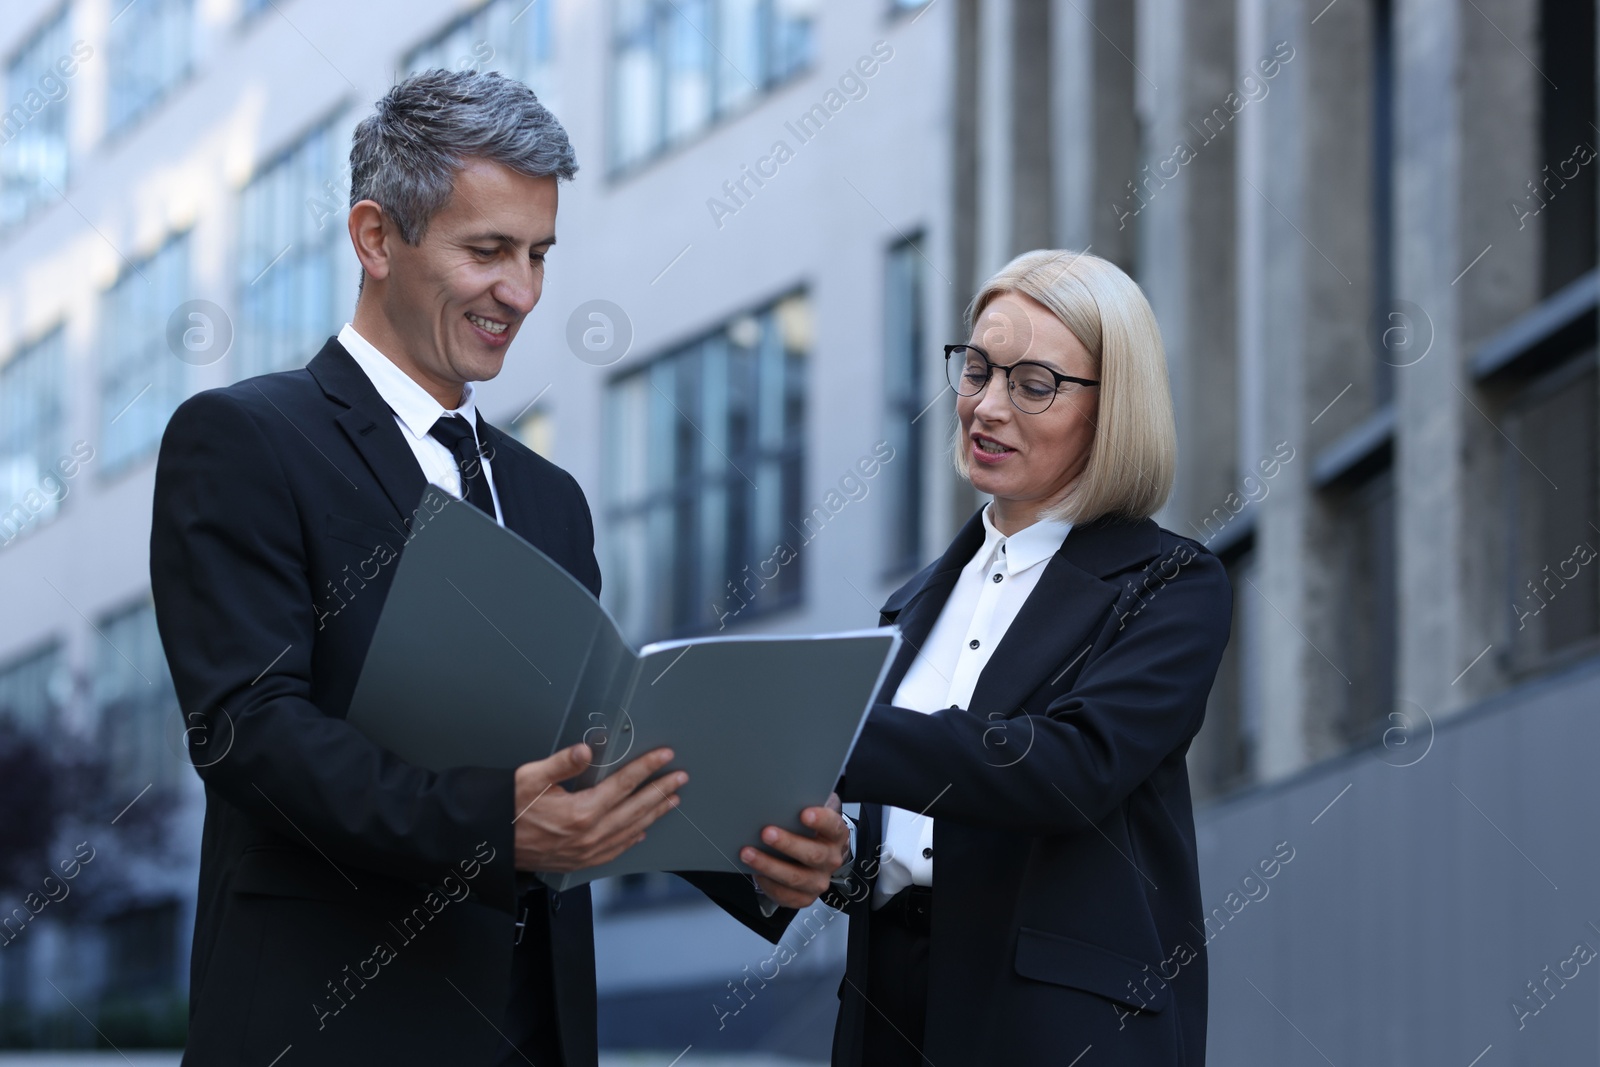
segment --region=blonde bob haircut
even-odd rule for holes
[[[1054,314],[1084,345],[1093,362],[1098,385],[1098,420],[1086,465],[1062,500],[1040,516],[1082,525],[1102,518],[1136,520],[1151,517],[1166,501],[1174,480],[1176,457],[1174,418],[1163,343],[1153,311],[1138,285],[1121,269],[1101,257],[1061,250],[1036,250],[1019,255],[983,284],[966,312],[968,331],[994,299],[1008,293],[1029,297]],[[970,481],[970,464],[958,419],[953,450],[957,471]]]

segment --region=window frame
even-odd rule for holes
[[[1245,599],[1247,593],[1238,579],[1259,570],[1262,561],[1257,552],[1255,509],[1245,511],[1227,529],[1225,542],[1210,546],[1235,589],[1235,605],[1228,642],[1207,699],[1205,717],[1190,751],[1200,758],[1191,760],[1190,770],[1197,800],[1206,802],[1224,799],[1256,784],[1258,776],[1261,718],[1257,632],[1262,624],[1259,605]],[[1224,764],[1219,745],[1233,748]]]
[[[167,350],[165,358],[173,361],[162,384],[170,388],[169,405],[160,419],[161,429],[135,444],[125,455],[113,450],[114,435],[109,429],[142,398],[142,392],[126,402],[114,416],[108,409],[108,389],[124,368],[109,362],[114,358],[121,360],[127,354],[106,338],[113,333],[145,340],[139,357],[148,366],[160,366],[166,342],[166,319],[153,327],[148,323],[130,325],[118,321],[112,307],[123,285],[156,284],[143,275],[145,268],[155,266],[162,256],[181,248],[182,273],[173,283],[178,299],[156,301],[155,306],[168,308],[167,316],[187,299],[193,276],[190,242],[193,231],[189,229],[169,234],[151,253],[129,264],[111,285],[100,293],[98,361],[96,367],[98,425],[101,441],[97,471],[101,482],[110,482],[153,458],[168,419],[189,393],[194,382],[188,364]]]
[[[72,3],[68,0],[62,0],[53,11],[46,14],[5,59],[4,95],[0,97],[0,119],[8,116],[11,109],[21,105],[11,99],[11,84],[16,67],[37,50],[46,48],[52,36],[58,34],[66,43],[66,57],[71,58]],[[0,159],[8,159],[24,132],[46,112],[54,113],[51,121],[61,123],[60,137],[63,160],[60,189],[63,195],[73,175],[71,144],[71,108],[69,102],[73,94],[69,86],[59,100],[52,100],[0,147]],[[37,195],[36,190],[24,197],[24,204],[13,219],[0,214],[0,234],[24,225],[50,202],[49,198]],[[34,73],[36,81],[56,69],[51,65]],[[0,183],[5,181],[4,164],[0,162]]]
[[[923,474],[927,438],[919,422],[933,404],[922,397],[928,383],[927,365],[929,284],[926,268],[927,231],[920,227],[903,238],[898,238],[886,247],[884,262],[884,342],[885,346],[884,409],[886,437],[897,447],[896,457],[902,466],[895,473],[886,525],[884,577],[892,577],[913,572],[922,566],[923,538],[922,526],[927,513],[927,488]],[[895,270],[902,263],[908,266],[909,297],[903,323],[894,322]],[[894,367],[897,326],[910,325],[902,356],[903,366]],[[909,370],[908,379],[897,390],[894,376],[897,370]],[[898,449],[904,443],[904,455]]]
[[[59,727],[61,712],[67,708],[71,699],[70,695],[58,701],[50,691],[53,680],[65,676],[70,684],[70,663],[68,657],[68,642],[63,635],[53,634],[22,648],[0,660],[0,693],[4,692],[6,682],[17,673],[38,663],[45,663],[52,669],[45,672],[43,687],[47,703],[38,722],[34,723],[12,718],[20,732],[36,736],[50,734]],[[10,718],[4,705],[0,703],[0,719]]]
[[[303,228],[282,252],[297,268],[314,255],[323,257],[328,276],[325,293],[328,317],[321,328],[298,340],[307,347],[297,362],[280,360],[255,361],[256,342],[272,321],[270,310],[259,323],[253,319],[257,309],[249,293],[268,271],[276,271],[285,264],[271,259],[245,267],[246,256],[254,250],[247,248],[247,215],[254,190],[283,166],[299,166],[295,159],[314,137],[324,138],[328,180],[290,191],[305,195],[300,205],[308,211],[312,198],[327,195],[327,181],[343,182],[339,211],[347,212],[349,163],[340,159],[338,131],[347,106],[341,101],[257,166],[235,195],[235,263],[240,269],[233,279],[236,305],[238,309],[235,380],[259,374],[295,369],[312,359],[329,336],[337,333],[345,316],[339,310],[341,251],[349,249],[345,228],[325,220],[316,229],[316,239],[309,252],[297,251],[305,242]],[[289,287],[294,300],[304,295],[299,285]],[[258,267],[262,268],[247,279],[244,275]]]
[[[706,0],[709,26],[706,32],[694,29],[706,41],[704,69],[709,107],[701,121],[675,134],[671,130],[670,103],[671,45],[663,26],[674,18],[687,18],[671,0],[610,0],[607,9],[605,33],[607,66],[603,106],[606,119],[606,175],[609,182],[620,183],[703,138],[766,101],[782,89],[803,79],[815,69],[817,58],[815,38],[818,23],[815,15],[807,24],[810,37],[802,57],[783,63],[777,53],[781,45],[773,12],[777,0],[758,0],[757,22],[762,26],[759,47],[762,69],[754,79],[742,73],[723,55],[722,22],[726,0]],[[620,29],[620,5],[631,2],[647,9],[640,25],[649,25],[650,52],[653,62],[653,131],[647,148],[625,159],[618,137],[624,126],[618,62],[636,31]],[[720,80],[725,66],[752,89],[730,97],[721,91]]]
[[[111,18],[105,50],[107,57],[104,109],[105,123],[102,141],[112,145],[130,135],[196,75],[197,0],[126,0]],[[127,38],[117,39],[115,24],[135,3],[147,5],[156,3],[181,5],[184,9],[182,55],[177,68],[164,74],[155,88],[128,110],[119,112],[119,90],[126,87],[118,83],[118,71],[127,69],[118,61],[117,53],[127,42]]]
[[[154,603],[148,593],[99,613],[94,624],[98,638],[90,666],[90,691],[97,736],[106,756],[112,783],[126,793],[136,792],[151,783],[159,793],[176,789],[183,780],[184,761],[168,745],[183,736],[181,710],[157,625]],[[113,690],[107,680],[128,681],[123,666],[131,668],[146,685],[135,683]],[[139,626],[141,645],[130,652],[123,630],[130,626]],[[131,720],[113,726],[107,714],[119,709],[127,709]],[[119,743],[132,738],[131,746],[119,749]],[[153,647],[155,655],[147,659],[143,656]],[[136,757],[131,762],[121,759],[131,753]]]
[[[485,39],[480,43],[487,44],[496,53],[471,65],[471,69],[497,72],[507,74],[531,88],[545,106],[555,112],[557,48],[556,30],[551,21],[550,0],[540,0],[536,3],[525,4],[511,16],[510,25],[531,12],[542,29],[542,42],[546,53],[542,60],[524,55],[517,54],[517,68],[513,73],[493,64],[499,53],[488,38],[493,9],[500,5],[510,10],[523,0],[483,0],[468,10],[452,17],[408,49],[401,58],[400,73],[401,77],[427,69],[434,69],[441,64],[423,65],[420,60],[424,53],[440,48],[454,35],[469,28],[479,19],[485,20]],[[463,56],[442,69],[455,70],[469,69],[458,61],[470,58]]]
[[[673,467],[662,482],[648,460],[663,460],[663,444],[682,434],[685,422],[703,440],[707,433],[679,406],[676,380],[671,396],[665,395],[652,379],[680,359],[692,367],[695,387],[705,393],[704,365],[709,349],[741,321],[769,316],[776,333],[772,393],[763,393],[761,338],[748,348],[750,382],[749,411],[755,420],[749,435],[748,456],[761,466],[775,465],[781,473],[776,534],[780,539],[765,561],[758,555],[737,572],[726,574],[727,585],[776,556],[780,544],[794,549],[793,558],[778,569],[785,588],[771,591],[764,586],[733,614],[740,623],[761,619],[801,606],[805,598],[804,536],[793,523],[804,518],[799,505],[805,491],[810,367],[816,344],[794,353],[783,344],[780,310],[787,301],[804,301],[806,313],[815,316],[815,296],[801,283],[722,315],[711,328],[699,331],[610,376],[604,386],[606,424],[617,421],[617,404],[626,400],[619,390],[629,382],[644,378],[653,394],[647,397],[643,447],[637,453],[647,459],[637,478],[640,492],[632,497],[607,496],[601,504],[609,541],[621,540],[624,528],[638,521],[647,554],[640,568],[645,588],[664,570],[681,574],[683,554],[705,557],[704,533],[682,543],[671,533],[662,547],[663,531],[686,523],[686,513],[702,520],[707,492],[724,494],[749,475],[711,439],[710,446],[726,462],[708,474],[703,451],[700,466],[687,477]],[[685,591],[674,585],[664,606],[655,598],[638,611],[642,623],[628,636],[642,642],[694,637],[711,633],[717,621],[692,613],[680,618],[677,602]],[[606,432],[607,449],[603,459],[609,495],[622,486],[622,435]],[[775,450],[762,445],[763,419],[779,418],[780,434],[789,432],[790,404],[797,405],[792,431]],[[737,553],[730,543],[739,529],[725,513],[719,536],[724,568],[728,557]],[[662,398],[675,412],[664,427],[648,420],[651,407],[659,411]],[[752,545],[762,519],[751,511],[744,540]],[[689,564],[692,577],[704,577],[698,570],[712,561],[699,557]],[[629,578],[619,576],[606,586],[611,595]],[[799,382],[791,380],[792,362],[799,360]],[[701,591],[691,579],[684,584],[692,597]],[[718,587],[719,596],[728,597],[725,587]],[[756,543],[756,553],[769,549]]]
[[[53,354],[47,346],[55,345],[53,366],[37,372],[53,379],[52,397],[40,414],[33,444],[43,449],[35,454],[38,466],[31,478],[33,484],[14,500],[0,500],[0,523],[8,523],[9,512],[32,489],[41,489],[44,478],[66,454],[68,448],[66,426],[70,400],[67,387],[66,323],[62,320],[16,349],[0,369],[0,416],[6,420],[0,431],[0,459],[6,459],[5,447],[15,423],[8,417],[12,399],[8,394],[13,384],[12,378],[33,368],[23,366],[23,361],[41,358],[40,353]],[[55,518],[69,493],[64,490],[62,496],[31,515],[29,521],[17,530],[17,537]],[[0,537],[4,537],[4,527],[0,525]]]
[[[1524,558],[1527,518],[1523,508],[1522,487],[1545,476],[1530,469],[1531,460],[1516,442],[1523,408],[1554,398],[1591,374],[1600,384],[1600,345],[1574,350],[1567,358],[1520,383],[1504,400],[1505,446],[1501,448],[1503,513],[1508,517],[1504,554],[1508,602],[1514,607],[1503,631],[1508,649],[1505,660],[1512,678],[1519,680],[1541,675],[1600,653],[1600,621],[1591,634],[1559,647],[1530,648],[1517,638],[1521,628],[1515,625],[1515,606],[1524,602],[1529,595],[1527,583],[1538,576],[1527,569],[1534,556]],[[1600,609],[1600,558],[1580,567],[1577,578],[1587,582],[1593,607]],[[1600,389],[1592,390],[1590,418],[1600,421]],[[1600,548],[1600,529],[1588,531],[1586,543]],[[1590,490],[1600,505],[1600,486],[1591,485]],[[1600,506],[1596,506],[1590,516],[1600,520]],[[1551,567],[1560,560],[1544,560]]]

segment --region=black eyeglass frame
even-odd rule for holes
[[[1052,367],[1036,361],[1019,361],[1010,365],[1004,365],[994,362],[986,350],[980,346],[968,343],[954,343],[943,346],[947,370],[947,380],[959,396],[979,396],[987,387],[996,369],[1006,373],[1008,397],[1018,410],[1028,414],[1040,414],[1049,409],[1064,383],[1070,382],[1083,387],[1094,387],[1100,385],[1099,381],[1061,374]],[[1011,375],[1015,368],[1024,366],[1037,367],[1049,373],[1055,380],[1055,389],[1045,406],[1037,411],[1029,411],[1018,404]],[[963,393],[950,376],[950,359],[957,349],[975,351],[984,361],[989,370],[981,387],[973,393]]]

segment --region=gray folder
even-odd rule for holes
[[[686,768],[692,779],[680,792],[681,804],[647,829],[645,840],[608,864],[575,872],[538,875],[557,891],[606,876],[655,871],[744,871],[737,854],[769,824],[801,831],[798,812],[825,799],[842,771],[900,641],[898,630],[887,628],[814,636],[717,636],[650,644],[635,653],[593,594],[541,551],[473,507],[430,485],[397,568],[350,706],[347,720],[379,744],[411,763],[437,770],[460,766],[515,767],[584,740],[596,761],[572,786],[593,786],[631,758],[667,744],[675,761],[660,773]]]

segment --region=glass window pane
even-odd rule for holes
[[[179,708],[156,624],[154,608],[148,601],[101,620],[94,660],[94,697],[106,755],[116,791],[132,795],[151,785],[167,789],[177,784],[186,764],[168,745],[168,739],[180,733]]]
[[[1263,618],[1273,614],[1250,585],[1259,579],[1259,563],[1253,547],[1225,562],[1230,583],[1236,592],[1230,637],[1208,699],[1204,722],[1192,745],[1189,760],[1196,798],[1220,796],[1248,782],[1253,772],[1261,712],[1255,679],[1261,676],[1254,652]]]
[[[675,6],[678,17],[671,20],[668,85],[667,133],[668,139],[678,139],[709,124],[712,113],[709,29],[709,0],[680,0]]]
[[[811,0],[614,0],[612,72],[612,163],[620,169],[636,164],[699,132],[762,92],[769,91],[803,69],[811,61],[816,4]]]
[[[37,206],[55,200],[68,181],[68,116],[72,94],[70,78],[79,66],[69,39],[69,7],[63,4],[58,14],[19,49],[7,63],[5,77],[4,114],[0,114],[0,227],[19,222]],[[63,69],[72,72],[64,78]]]
[[[545,105],[558,113],[550,10],[553,0],[492,0],[488,4],[448,24],[435,37],[412,51],[405,59],[404,68],[410,74],[427,69],[494,71],[525,82]]]
[[[312,131],[264,169],[244,188],[239,201],[240,220],[238,335],[232,356],[237,378],[303,366],[338,329],[342,318],[336,288],[340,265],[353,256],[339,223],[347,200],[341,161],[334,155],[334,140],[326,125]]]
[[[25,732],[36,732],[51,728],[64,704],[71,684],[67,671],[63,646],[55,641],[43,649],[28,654],[0,667],[0,720],[7,720]]]
[[[782,81],[797,73],[810,63],[814,44],[813,39],[814,18],[817,5],[815,0],[772,0],[773,6],[771,39],[769,45],[769,78],[774,82]]]
[[[1593,351],[1529,387],[1506,421],[1506,432],[1516,447],[1504,455],[1512,488],[1512,512],[1516,517],[1511,558],[1512,612],[1511,626],[1517,664],[1526,670],[1542,666],[1555,655],[1593,648],[1600,635],[1600,505],[1600,390]]]
[[[888,475],[888,552],[886,563],[890,570],[914,569],[921,563],[919,537],[923,511],[921,473],[922,468],[921,423],[939,418],[931,413],[924,392],[939,392],[926,386],[925,361],[932,357],[924,351],[923,321],[924,263],[920,237],[890,249],[886,274],[885,303],[885,364],[886,440],[893,449],[893,469]]]
[[[716,78],[719,111],[730,110],[756,94],[765,80],[762,0],[723,0],[718,9],[718,47],[721,54],[717,59]]]
[[[52,518],[70,488],[57,465],[67,457],[64,431],[65,363],[64,330],[59,327],[16,353],[0,370],[0,509],[0,545],[8,544],[26,529]]]
[[[189,72],[191,58],[193,14],[193,0],[144,0],[115,2],[107,49],[108,79],[108,131],[115,132],[141,115]]]
[[[736,620],[791,605],[800,593],[800,571],[793,547],[798,539],[802,441],[804,430],[804,370],[810,338],[808,301],[798,295],[730,320],[707,338],[669,352],[611,383],[606,407],[607,541],[613,548],[606,589],[610,607],[626,631],[638,641],[716,631]]]
[[[657,50],[654,19],[645,19],[629,30],[627,36],[620,38],[614,62],[614,150],[619,164],[628,164],[647,157],[657,150],[661,142],[660,137],[662,57]]]
[[[169,350],[166,338],[167,319],[188,297],[188,234],[170,240],[155,255],[129,268],[105,295],[102,319],[101,362],[102,472],[110,476],[129,464],[154,452],[168,419],[187,393],[187,365]]]
[[[1343,693],[1344,705],[1340,728],[1346,742],[1361,744],[1379,739],[1394,723],[1389,716],[1399,710],[1396,705],[1396,521],[1393,469],[1386,469],[1332,501],[1339,532],[1335,540],[1335,564],[1344,593],[1338,662],[1348,675],[1341,679],[1330,664],[1319,662],[1312,670],[1327,669],[1323,679],[1330,691]]]

